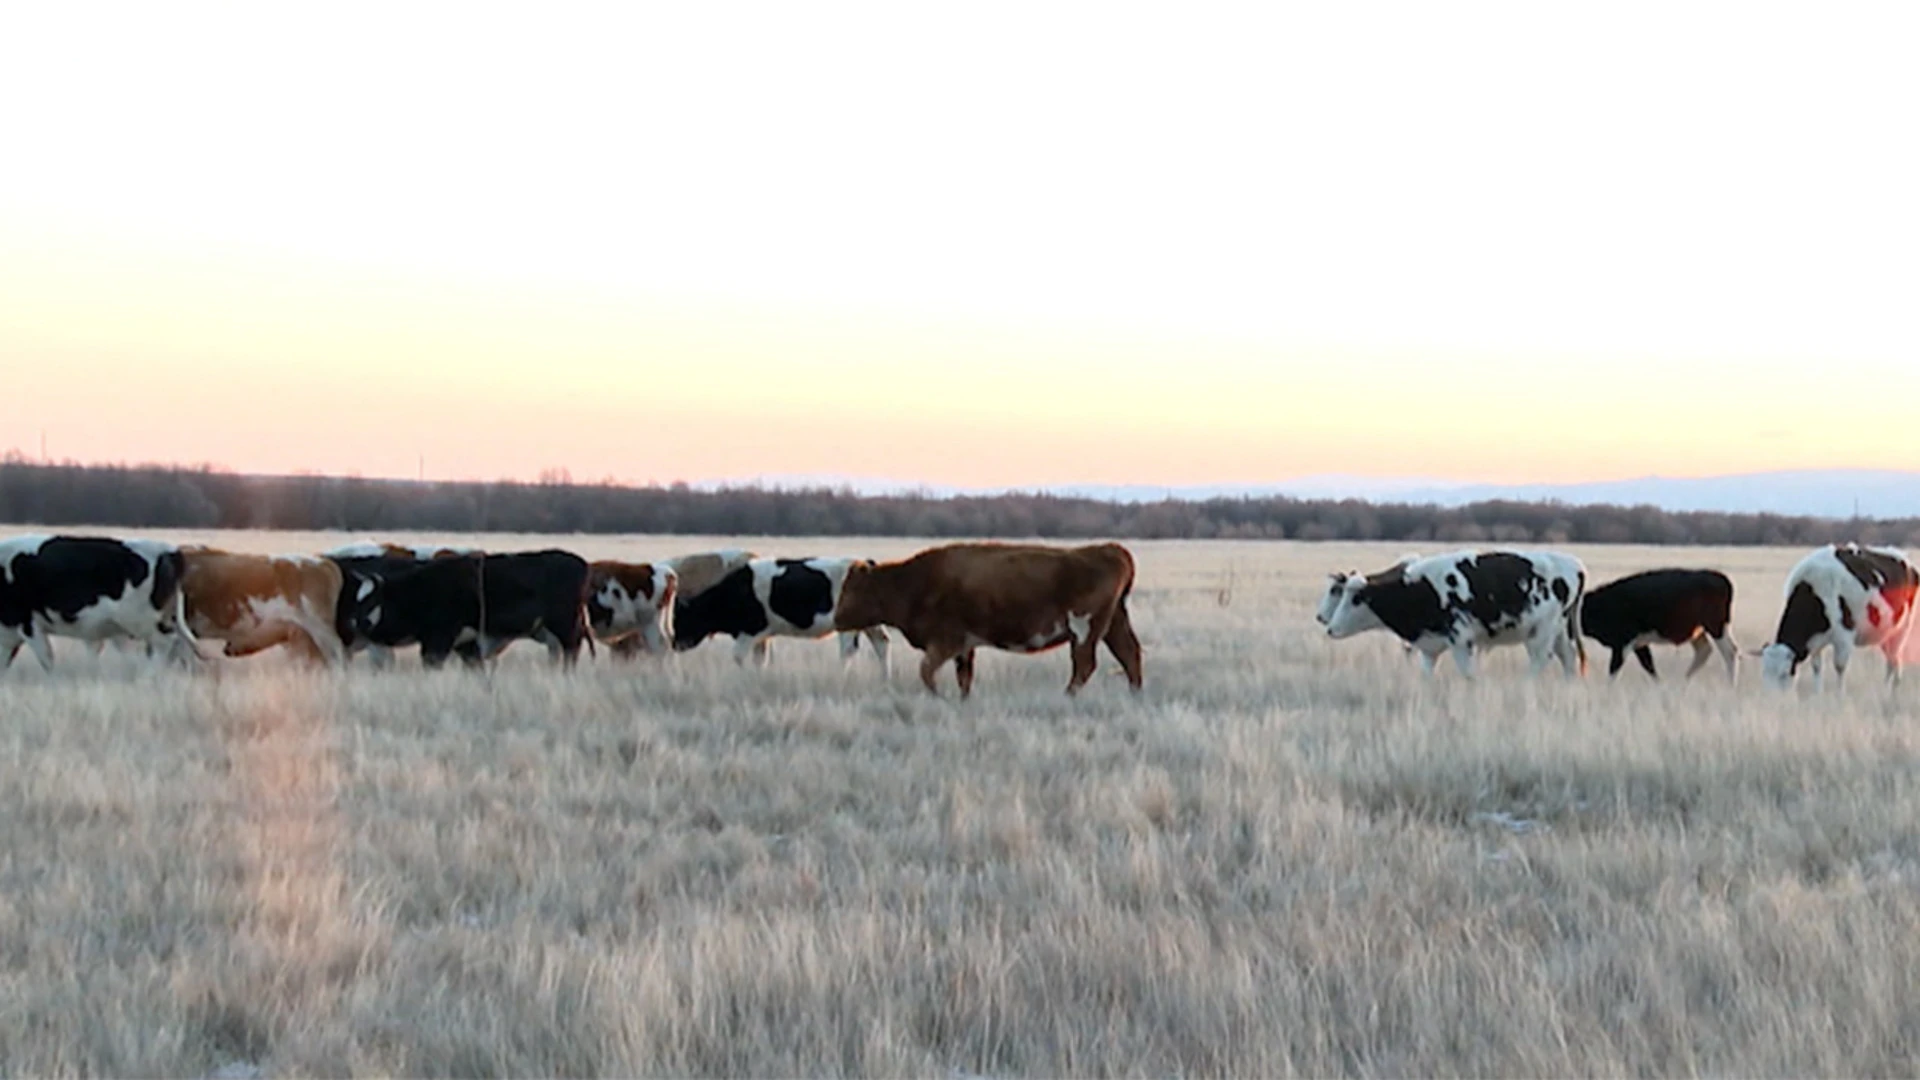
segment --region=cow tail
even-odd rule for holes
[[[1578,577],[1574,596],[1567,615],[1567,631],[1571,637],[1578,661],[1578,669],[1582,679],[1588,674],[1588,659],[1584,644],[1582,616],[1585,598],[1587,579],[1583,569]]]
[[[669,572],[659,605],[659,626],[664,638],[664,643],[667,655],[672,655],[675,638],[675,622],[674,615],[677,604],[679,587],[677,574]]]
[[[197,649],[199,643],[191,628],[185,601],[184,574],[184,560],[176,553],[172,559],[163,558],[156,561],[156,588],[171,587],[175,621],[174,631]]]

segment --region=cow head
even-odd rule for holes
[[[1761,662],[1763,680],[1766,685],[1782,690],[1787,689],[1792,685],[1802,658],[1791,646],[1774,641],[1758,651]]]
[[[851,562],[842,581],[834,613],[835,626],[847,630],[865,629],[887,622],[890,611],[887,589],[874,576],[873,571],[878,564],[874,559],[860,559]]]
[[[1366,593],[1372,584],[1367,577],[1356,572],[1330,574],[1328,586],[1317,611],[1316,620],[1331,638],[1342,639],[1383,626],[1381,620],[1367,605]]]
[[[619,581],[610,574],[596,569],[590,576],[586,610],[589,624],[593,631],[600,634],[608,633],[613,627],[616,611],[626,609],[628,598],[625,589]]]
[[[342,584],[337,613],[337,629],[344,640],[364,639],[380,622],[382,592],[380,575],[363,568],[343,567]]]

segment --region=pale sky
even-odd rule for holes
[[[1563,481],[1804,467],[1920,467],[1920,73],[1916,5],[1528,4],[1119,5],[1095,4],[9,5],[0,29],[0,447],[81,460],[210,462],[237,469],[409,476],[531,478],[547,467],[630,481],[834,474],[962,486],[1257,483],[1328,471],[1495,481]]]

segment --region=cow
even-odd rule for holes
[[[1586,657],[1580,633],[1580,615],[1587,573],[1578,558],[1558,552],[1466,551],[1407,560],[1376,574],[1333,573],[1315,618],[1332,639],[1344,639],[1369,630],[1386,628],[1420,654],[1423,671],[1430,676],[1441,653],[1450,651],[1463,677],[1475,675],[1475,649],[1524,643],[1535,675],[1557,656],[1567,676],[1586,673]]]
[[[691,649],[716,633],[734,637],[736,662],[743,662],[750,652],[759,666],[768,663],[767,644],[772,637],[820,638],[840,630],[840,650],[843,661],[852,659],[862,634],[836,624],[835,613],[847,573],[856,566],[871,565],[871,561],[849,558],[755,559],[746,562],[697,595],[676,605],[673,620],[673,641],[676,652]],[[891,672],[886,632],[874,626],[859,629],[870,642],[883,676]]]
[[[362,541],[339,546],[322,553],[323,557],[339,566],[345,576],[359,570],[361,577],[406,567],[425,560],[480,553],[478,548],[432,544],[404,545],[384,542]],[[344,621],[350,598],[342,596],[342,608],[336,621],[336,630],[346,650],[346,659],[361,651],[365,650],[376,668],[388,667],[392,661],[392,649],[352,633]]]
[[[322,553],[325,558],[385,558],[417,561],[454,555],[477,553],[479,549],[469,547],[432,544],[405,545],[370,541],[362,541],[339,546]]]
[[[671,654],[678,575],[664,563],[632,563],[604,560],[589,563],[587,614],[590,630],[618,655],[627,656],[640,651],[662,656]]]
[[[678,602],[684,603],[699,595],[756,557],[756,553],[740,549],[723,549],[683,555],[664,560],[664,565],[676,574]]]
[[[1808,554],[1788,573],[1784,593],[1784,606],[1773,640],[1759,650],[1764,682],[1781,690],[1791,686],[1802,663],[1811,663],[1816,691],[1822,684],[1821,650],[1832,648],[1836,687],[1843,687],[1845,672],[1857,647],[1880,648],[1888,663],[1888,680],[1897,683],[1905,644],[1912,625],[1916,587],[1920,587],[1920,571],[1900,549],[1849,544],[1825,546]]]
[[[305,555],[279,556],[237,554],[200,546],[182,547],[183,569],[180,584],[186,621],[195,639],[223,640],[225,656],[244,657],[284,643],[301,658],[330,664],[342,662],[347,654],[335,625],[343,577],[340,566],[325,558]],[[184,659],[190,646],[183,640],[176,640],[175,656]]]
[[[364,564],[350,558],[338,560],[345,577],[337,620],[343,639],[391,648],[418,643],[425,665],[438,668],[456,651],[469,666],[479,665],[519,638],[532,638],[546,644],[553,659],[571,667],[587,634],[585,611],[588,565],[574,553],[552,550],[501,554],[458,554],[410,562],[388,558]]]
[[[1585,596],[1581,613],[1581,631],[1610,649],[1609,678],[1618,676],[1630,651],[1649,676],[1658,678],[1650,644],[1692,645],[1694,656],[1685,677],[1692,677],[1719,651],[1731,680],[1737,678],[1738,649],[1729,632],[1733,594],[1732,580],[1719,571],[1669,568],[1638,572],[1594,588]]]
[[[926,690],[937,695],[936,674],[952,659],[962,700],[969,698],[975,674],[975,651],[982,646],[1030,655],[1070,644],[1071,674],[1065,692],[1075,695],[1096,670],[1097,649],[1103,642],[1122,667],[1133,691],[1143,686],[1142,651],[1126,606],[1136,573],[1133,558],[1125,547],[1112,543],[1069,548],[1027,544],[965,543],[930,548],[898,562],[856,564],[848,570],[834,618],[844,631],[891,625],[923,653],[919,673]]]
[[[146,643],[150,652],[171,653],[174,640],[184,632],[180,589],[182,558],[177,546],[153,540],[35,535],[0,540],[0,668],[10,664],[22,644],[27,644],[44,669],[52,670],[51,634],[93,642],[124,638]]]

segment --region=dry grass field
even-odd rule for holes
[[[1129,696],[1109,656],[1084,696],[1066,700],[1067,657],[984,655],[971,702],[926,697],[905,646],[888,685],[864,653],[844,672],[830,643],[779,642],[770,671],[738,670],[720,644],[665,662],[550,671],[538,646],[517,645],[492,672],[300,672],[271,655],[195,677],[63,644],[52,675],[25,659],[0,678],[0,1066],[5,1075],[1477,1075],[1912,1074],[1920,1051],[1920,684],[1889,692],[1865,656],[1844,699],[1766,693],[1752,661],[1732,689],[1712,666],[1690,684],[1623,677],[1528,681],[1518,649],[1496,653],[1473,685],[1446,666],[1429,682],[1385,635],[1329,643],[1311,620],[1325,570],[1385,566],[1399,546],[1139,543],[1134,618],[1147,649],[1147,690]],[[1579,549],[1597,579],[1661,564],[1720,566],[1735,575],[1741,643],[1765,641],[1794,550]],[[554,542],[592,556],[650,556],[708,546],[688,538],[486,538],[495,550]],[[769,554],[904,554],[912,541],[737,541]],[[247,550],[317,550],[352,537],[237,534],[218,541]],[[1657,655],[1677,677],[1683,652]]]

